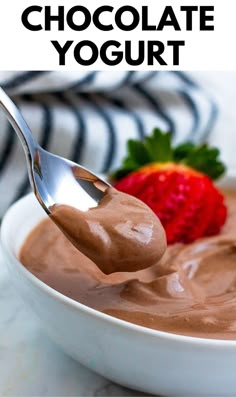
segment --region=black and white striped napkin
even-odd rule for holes
[[[90,72],[61,72],[53,71],[43,72],[29,71],[27,72],[0,72],[0,84],[13,99],[22,112],[35,137],[44,148],[54,153],[71,159],[86,166],[96,172],[104,173],[118,166],[125,153],[127,139],[132,138],[142,139],[156,127],[172,132],[175,142],[186,140],[202,141],[206,140],[214,125],[217,115],[217,107],[214,101],[204,89],[196,84],[188,75],[182,72]],[[1,111],[0,120],[0,214],[1,217],[9,205],[27,192],[29,187],[26,165],[23,152],[17,137]]]

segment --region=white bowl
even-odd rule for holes
[[[204,339],[176,335],[149,329],[126,322],[101,313],[72,300],[49,287],[34,276],[19,262],[18,257],[19,250],[25,238],[29,232],[45,215],[34,196],[30,194],[13,205],[4,217],[1,233],[3,248],[12,279],[16,288],[41,321],[43,327],[51,337],[61,348],[75,359],[96,372],[113,381],[131,388],[146,392],[171,396],[236,396],[236,341],[228,341]]]

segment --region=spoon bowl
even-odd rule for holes
[[[62,204],[74,207],[82,211],[86,211],[90,208],[96,207],[100,202],[105,192],[110,185],[89,170],[73,162],[48,152],[42,148],[34,139],[30,129],[19,110],[7,94],[0,87],[0,105],[17,134],[25,152],[30,182],[33,190],[39,202],[48,215],[51,213],[51,208],[56,204]]]
[[[119,271],[137,271],[149,266],[160,259],[166,248],[166,239],[164,229],[156,215],[141,201],[133,197],[117,191],[106,182],[85,168],[75,163],[50,153],[41,148],[34,139],[28,126],[18,109],[4,91],[0,88],[0,104],[17,134],[25,152],[28,168],[29,178],[35,195],[42,207],[73,245],[98,266],[103,272],[107,274]],[[129,263],[127,259],[127,252],[129,252]]]
[[[51,213],[51,208],[56,204],[65,204],[76,208],[80,210],[85,211],[98,205],[104,195],[104,193],[110,185],[85,168],[73,162],[58,156],[52,154],[39,147],[37,149],[32,171],[33,175],[33,190],[38,200],[47,213]]]

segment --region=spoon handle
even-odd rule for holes
[[[0,86],[0,108],[2,108],[13,128],[17,134],[20,141],[23,147],[26,157],[28,166],[31,171],[35,155],[36,149],[37,151],[38,145],[36,141],[35,141],[27,124],[20,112],[14,103]]]

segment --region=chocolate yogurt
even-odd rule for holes
[[[149,268],[134,272],[124,271],[107,275],[102,272],[94,262],[73,246],[53,222],[49,218],[42,221],[31,233],[26,240],[20,252],[20,259],[27,269],[42,281],[63,294],[79,302],[109,315],[150,328],[174,333],[206,338],[225,339],[236,339],[236,192],[226,192],[226,202],[228,209],[228,219],[220,235],[212,237],[203,238],[187,245],[177,244],[168,247],[163,257]],[[158,240],[156,246],[153,241],[151,247],[158,250]],[[131,264],[127,262],[127,271]],[[125,247],[123,247],[124,254],[122,261],[125,256]],[[146,258],[144,253],[141,262]]]
[[[90,259],[106,274],[123,271],[137,271],[148,267],[158,262],[165,252],[167,243],[166,242],[165,232],[159,220],[152,210],[145,204],[136,198],[110,187],[106,191],[98,206],[89,210],[84,212],[67,205],[56,205],[51,208],[51,218],[76,247],[80,251]]]

